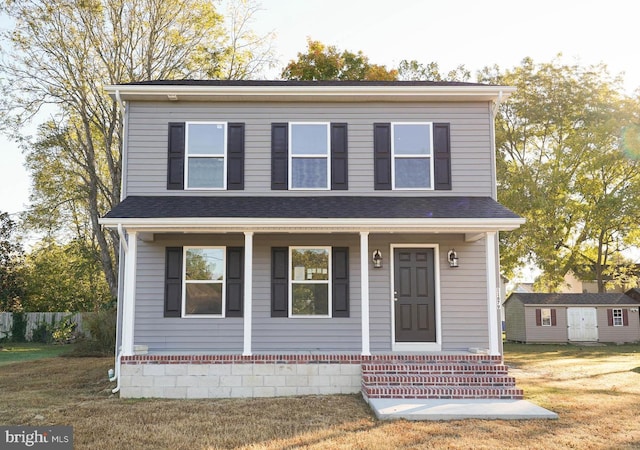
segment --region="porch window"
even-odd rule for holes
[[[225,278],[225,247],[185,247],[184,252],[183,297],[182,316],[217,316],[222,317],[225,306],[224,282]]]
[[[201,122],[199,123],[186,123],[186,129],[185,150],[186,154],[185,175],[188,189],[224,189],[226,185],[226,159],[227,137],[227,124],[223,122]]]
[[[433,140],[431,123],[393,123],[391,131],[392,163],[393,185],[394,189],[433,189]]]
[[[330,157],[329,123],[289,123],[289,147],[290,151],[289,158],[289,189],[329,189]]]
[[[622,326],[624,325],[623,318],[623,310],[621,309],[613,309],[613,326]]]
[[[551,309],[547,308],[543,308],[542,310],[541,308],[541,316],[542,326],[550,326],[552,325],[551,314]]]
[[[329,317],[331,309],[331,288],[330,284],[331,276],[330,262],[331,258],[331,247],[290,247],[290,290],[289,309],[291,317]]]

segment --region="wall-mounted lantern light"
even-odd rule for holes
[[[373,253],[372,257],[373,265],[374,268],[381,268],[382,266],[382,254],[380,250],[376,249]]]
[[[448,251],[447,257],[448,261],[451,268],[455,268],[459,267],[459,263],[458,256],[454,248]]]

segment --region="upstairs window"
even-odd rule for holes
[[[320,189],[325,190],[329,189],[330,172],[330,150],[329,123],[289,123],[289,189]]]
[[[393,123],[391,130],[393,189],[433,189],[433,140],[431,123]]]
[[[187,160],[185,166],[185,178],[187,182],[187,189],[226,189],[226,174],[227,124],[223,122],[192,123],[186,123],[186,130],[185,151]]]

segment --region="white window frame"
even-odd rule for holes
[[[289,248],[288,287],[288,311],[289,318],[332,318],[332,250],[331,246],[312,246],[290,246]],[[326,284],[328,291],[327,295],[328,307],[328,315],[299,315],[293,313],[293,284]],[[312,249],[327,250],[328,262],[327,267],[328,269],[327,280],[313,280],[295,281],[292,274],[293,264],[293,260],[292,255],[294,250],[307,250]]]
[[[183,246],[182,289],[182,293],[181,316],[184,318],[225,318],[226,306],[226,276],[227,254],[225,246]],[[223,257],[222,268],[223,275],[222,280],[186,280],[187,260],[187,252],[191,249],[209,249],[222,250]],[[222,284],[222,297],[221,314],[186,314],[186,284],[213,284]]]
[[[331,131],[329,122],[289,122],[288,127],[288,186],[289,190],[313,191],[314,190],[331,190]],[[327,151],[325,155],[319,154],[315,154],[293,155],[292,140],[292,128],[297,125],[323,125],[326,127],[327,143]],[[293,166],[292,162],[294,158],[326,158],[327,184],[325,187],[319,187],[307,188],[293,187],[292,183],[293,175]]]
[[[613,326],[617,327],[621,327],[624,326],[623,311],[623,309],[619,308],[616,308],[612,309],[612,316]]]
[[[391,177],[393,190],[416,190],[423,191],[434,190],[434,149],[433,126],[433,122],[391,122]],[[430,147],[431,151],[429,155],[409,155],[403,154],[395,156],[395,125],[429,125]],[[416,158],[420,159],[429,158],[430,182],[430,186],[421,188],[405,187],[396,187],[396,158],[405,159]]]
[[[552,323],[551,308],[541,308],[541,326],[552,326]],[[548,320],[548,323],[544,323],[547,322]]]
[[[210,121],[193,121],[191,122],[186,122],[185,133],[185,152],[184,177],[185,190],[216,190],[218,191],[227,189],[227,167],[228,159],[227,155],[228,137],[228,122]],[[224,131],[223,154],[199,154],[189,155],[189,127],[192,125],[224,125]],[[223,158],[223,182],[222,187],[189,187],[189,158]]]

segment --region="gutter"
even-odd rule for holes
[[[110,369],[108,374],[110,382],[117,381],[117,385],[112,391],[114,394],[119,392],[120,388],[120,374],[122,353],[121,349],[116,348],[115,371],[112,369]],[[125,236],[123,227],[121,222],[117,225],[117,229],[120,239],[121,247],[124,251],[125,256],[128,252],[128,244]]]

